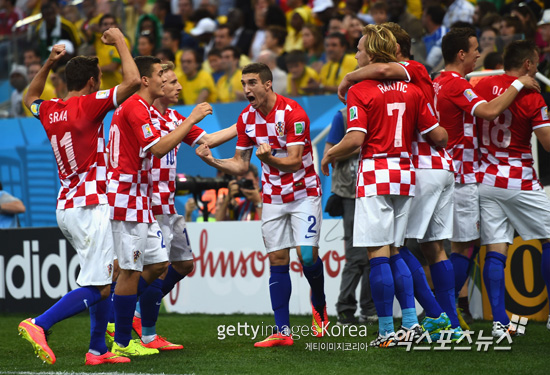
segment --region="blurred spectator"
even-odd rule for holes
[[[79,19],[78,21],[69,20],[74,23],[80,34],[83,40],[89,43],[93,43],[94,39],[98,37],[95,34],[100,32],[101,28],[100,23],[101,18],[104,14],[98,13],[98,8],[96,4],[95,0],[83,0],[81,7],[84,17]]]
[[[218,15],[218,1],[220,0],[198,0],[198,5],[196,5],[196,9],[202,9],[207,10],[215,19]]]
[[[181,19],[183,26],[183,32],[190,33],[194,26],[194,22],[191,21],[191,16],[193,13],[194,9],[193,5],[192,0],[178,0],[179,15]]]
[[[337,92],[338,85],[346,74],[354,70],[358,66],[354,56],[350,54],[346,54],[347,48],[347,42],[345,36],[339,33],[335,33],[327,36],[325,40],[325,50],[327,58],[327,62],[323,66],[320,73],[320,80],[319,93],[332,94]]]
[[[550,45],[550,9],[548,9],[543,12],[543,15],[541,19],[538,23],[538,28],[541,35],[543,41]],[[550,46],[546,46],[541,49],[541,62],[538,68],[541,73],[548,77],[550,76]],[[550,86],[546,86],[545,89],[546,93],[550,91]],[[545,94],[545,100],[547,97]]]
[[[302,30],[303,26],[306,24],[306,20],[308,17],[307,11],[302,8],[297,8],[292,11],[289,25],[288,30],[288,34],[285,41],[284,48],[285,52],[289,52],[295,49],[303,49]]]
[[[257,28],[254,34],[251,44],[249,52],[249,56],[252,61],[256,61],[262,49],[265,42],[265,38],[267,25],[266,20],[267,12],[267,8],[255,7],[254,12],[254,21]]]
[[[215,48],[211,50],[210,50],[208,54],[207,59],[211,69],[211,74],[213,78],[215,83],[217,83],[219,79],[224,73],[221,58],[221,51]]]
[[[287,96],[287,73],[278,67],[276,61],[276,56],[273,52],[268,50],[263,50],[260,54],[257,61],[258,62],[266,64],[270,69],[272,73],[273,77],[272,84],[272,88],[274,92],[280,95]]]
[[[369,12],[370,14],[374,23],[379,25],[383,23],[388,22],[388,4],[384,1],[377,1],[370,7]]]
[[[29,88],[30,83],[42,67],[42,63],[36,62],[30,65],[27,69],[27,78],[29,83],[23,91],[22,96],[22,100],[21,105],[23,109],[23,116],[28,117],[33,116],[31,111],[24,104],[23,99],[27,93]],[[45,100],[49,100],[57,97],[55,88],[51,82],[46,81],[42,94],[39,99]]]
[[[181,56],[181,65],[183,73],[182,78],[178,77],[181,84],[184,89],[179,93],[185,105],[197,104],[206,101],[210,103],[216,103],[216,90],[214,81],[211,75],[200,68],[202,62],[196,50],[188,49],[183,49]]]
[[[228,187],[228,192],[224,197],[216,211],[216,221],[226,221],[233,220],[246,221],[261,220],[262,205],[262,195],[260,191],[258,168],[254,165],[250,163],[248,171],[245,175],[229,182]],[[240,196],[245,197],[239,201],[235,199]]]
[[[241,78],[242,74],[240,69],[238,67],[240,53],[236,47],[232,46],[228,46],[221,50],[222,64],[224,70],[224,74],[218,81],[216,85],[218,97],[218,101],[222,103],[241,101],[245,99],[245,97],[242,89]]]
[[[520,40],[524,38],[523,33],[523,26],[520,19],[514,16],[505,16],[502,20],[500,26],[500,36],[503,43],[503,47],[505,47],[510,43],[515,40]]]
[[[474,26],[476,26],[479,30],[481,27],[481,21],[485,16],[486,14],[491,13],[497,13],[496,5],[489,1],[478,1],[474,8],[474,13],[472,18],[472,22]]]
[[[326,55],[324,51],[324,46],[323,37],[320,30],[317,26],[311,25],[306,25],[302,30],[303,47],[307,55],[307,65],[314,69],[318,74],[326,60]]]
[[[233,46],[234,32],[230,25],[224,24],[226,25],[219,25],[214,34],[214,47],[221,51],[226,47]],[[241,68],[247,65],[251,62],[247,55],[243,54],[240,49],[236,48],[236,51],[239,51],[239,67]]]
[[[522,23],[522,27],[525,39],[530,40],[537,42],[541,42],[540,34],[537,33],[537,18],[529,6],[522,2],[513,8],[511,12],[511,16],[518,17]]]
[[[451,25],[458,21],[473,23],[474,7],[471,3],[466,0],[445,0],[441,1],[447,6],[446,14],[443,20],[443,24],[450,29]]]
[[[181,32],[174,28],[168,28],[164,29],[161,43],[162,48],[170,50],[174,55],[175,59],[175,67],[174,71],[176,75],[181,74],[181,60],[180,62],[181,54],[180,44],[181,36]]]
[[[317,24],[322,27],[322,35],[327,35],[328,25],[330,20],[336,13],[336,9],[334,5],[333,0],[313,0],[313,4],[312,11],[316,20]]]
[[[144,14],[138,19],[135,37],[136,43],[134,46],[133,55],[135,56],[140,55],[145,56],[139,52],[138,54],[139,38],[144,35],[149,37],[149,42],[153,44],[152,52],[156,50],[156,49],[161,47],[162,33],[162,27],[157,17],[152,14]],[[141,47],[150,49],[150,47],[146,47],[143,43]]]
[[[488,71],[500,69],[503,69],[503,55],[499,52],[489,52],[485,57],[483,61],[483,71]],[[469,81],[474,88],[484,77],[472,77]]]
[[[442,23],[445,12],[441,6],[437,5],[432,5],[424,10],[422,18],[422,23],[428,34],[422,38],[426,49],[426,65],[433,68],[439,65],[442,61],[442,55],[441,44],[443,36],[449,31]]]
[[[55,69],[55,72],[50,73],[51,82],[55,89],[56,94],[55,94],[57,98],[65,98],[68,93],[67,81],[65,72],[65,68],[66,67],[62,66]],[[25,110],[28,107],[24,106]]]
[[[345,34],[345,29],[343,21],[344,19],[344,15],[338,13],[333,15],[330,19],[328,24],[327,35],[338,33]]]
[[[49,48],[55,44],[58,44],[60,40],[69,40],[72,44],[74,48],[74,51],[77,51],[81,43],[80,36],[74,24],[59,15],[59,9],[56,3],[52,1],[44,3],[41,7],[42,18],[37,27],[37,32],[40,43],[40,51],[42,59],[46,59],[49,55],[50,51]]]
[[[16,6],[16,0],[2,0],[0,3],[0,35],[11,35],[13,27],[18,20],[25,18],[23,11]]]
[[[137,42],[136,49],[137,53],[136,56],[152,56],[156,53],[155,42],[155,36],[151,35],[149,31],[143,31],[139,37]]]
[[[24,50],[23,54],[24,62],[23,60],[24,66],[28,68],[31,64],[36,63],[41,63],[41,60],[40,53],[39,49],[31,47],[29,47]]]
[[[495,13],[487,13],[481,20],[480,25],[480,29],[482,29],[489,26],[494,28],[499,31],[502,18],[501,14]]]
[[[146,0],[128,0],[125,2],[121,2],[116,4],[123,4],[123,14],[118,15],[118,18],[124,21],[123,25],[122,30],[126,32],[132,46],[135,46],[137,42],[137,38],[139,37],[141,30],[138,31],[139,20],[144,14],[151,13],[153,4],[149,4]]]
[[[23,91],[27,85],[28,81],[27,76],[27,70],[24,66],[20,65],[14,65],[10,73],[9,78],[10,84],[14,89],[11,94],[9,116],[12,117],[20,117],[24,114],[22,106]]]
[[[169,61],[173,63],[175,66],[175,56],[171,49],[166,48],[162,48],[156,52],[155,57],[159,58],[160,59],[162,64],[166,63]],[[176,74],[177,76],[179,71],[180,77],[182,73],[183,74],[180,68],[176,71]]]
[[[273,52],[277,57],[277,66],[283,70],[287,71],[285,59],[285,55],[284,46],[287,34],[287,30],[279,25],[268,26],[265,41],[264,48]]]
[[[387,3],[388,4],[389,20],[390,22],[394,22],[398,24],[410,35],[411,39],[419,40],[424,35],[422,24],[419,18],[416,17],[406,10],[406,0],[388,0]]]
[[[491,27],[485,27],[481,32],[479,39],[479,43],[480,55],[476,63],[475,70],[481,68],[487,55],[491,53],[499,50],[498,45],[498,31]]]
[[[19,222],[17,214],[24,213],[26,209],[22,201],[3,190],[3,186],[0,181],[0,228],[12,228],[19,227]]]
[[[208,17],[206,17],[199,20],[194,28],[190,30],[190,35],[194,37],[197,42],[198,40],[198,47],[204,51],[203,54],[207,54],[213,48],[214,42],[214,33],[217,27],[217,23],[212,19]],[[192,48],[188,43],[185,47]],[[184,44],[182,40],[182,45]]]
[[[287,78],[287,90],[289,96],[299,96],[311,94],[317,92],[319,85],[319,77],[316,71],[312,68],[306,65],[307,61],[307,56],[303,51],[295,50],[286,55],[286,61],[289,72]]]
[[[183,23],[180,17],[177,15],[172,14],[169,0],[156,0],[153,7],[153,13],[159,21],[163,28],[163,29],[172,28],[181,31],[183,28]]]
[[[248,55],[252,42],[254,35],[254,31],[250,29],[246,29],[244,25],[244,15],[242,11],[237,8],[232,8],[227,15],[227,23],[233,30],[233,38],[230,44],[238,47],[241,53]]]
[[[292,16],[295,9],[300,9],[303,11],[304,21],[306,24],[311,23],[313,19],[313,15],[311,7],[308,4],[308,0],[287,0],[288,11],[286,12],[286,16],[287,24],[290,25]]]
[[[343,23],[345,30],[345,34],[348,40],[348,53],[355,54],[357,47],[358,43],[362,36],[362,32],[364,25],[362,20],[356,16],[350,15],[346,15],[344,18],[344,23]]]
[[[104,14],[99,21],[99,33],[96,33],[93,43],[96,55],[99,61],[99,66],[102,73],[100,90],[105,90],[116,86],[122,82],[121,61],[119,54],[114,46],[105,44],[101,40],[101,35],[110,28],[119,28],[115,17],[111,14]],[[125,42],[130,50],[130,41],[125,37]]]

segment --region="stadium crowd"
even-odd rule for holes
[[[22,99],[38,67],[47,57],[51,46],[62,41],[66,46],[67,54],[53,69],[42,98],[63,97],[66,92],[63,66],[73,55],[98,56],[103,75],[102,90],[113,87],[122,81],[120,58],[113,46],[104,46],[100,41],[101,34],[110,27],[119,27],[124,34],[133,56],[152,55],[174,63],[178,80],[185,88],[180,95],[179,103],[188,105],[207,101],[211,103],[244,100],[240,88],[241,69],[250,62],[262,62],[268,65],[276,78],[274,88],[278,94],[293,96],[335,93],[338,84],[346,74],[356,68],[354,50],[364,25],[396,22],[408,32],[412,39],[411,52],[414,60],[424,64],[430,73],[442,70],[441,39],[453,25],[474,27],[480,38],[481,55],[475,70],[495,69],[506,45],[512,40],[523,39],[535,41],[541,52],[542,71],[550,73],[550,13],[541,20],[542,12],[548,4],[541,0],[523,2],[515,1],[419,0],[349,0],[345,1],[323,0],[199,0],[118,1],[96,0],[70,1],[48,0],[2,0],[0,14],[0,45],[10,45],[6,67],[13,90],[8,116],[31,116],[22,103]],[[26,16],[41,15],[34,22],[18,24]]]

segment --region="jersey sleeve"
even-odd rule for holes
[[[336,112],[333,118],[330,130],[326,140],[327,143],[336,144],[340,142],[344,136],[346,131],[343,116],[347,115],[347,111],[343,114],[341,110]]]
[[[457,79],[452,82],[452,90],[449,90],[449,99],[465,112],[469,113],[474,117],[474,112],[477,106],[482,103],[486,101],[474,91],[471,85],[464,79]]]
[[[534,92],[529,95],[529,100],[530,118],[532,121],[532,129],[535,130],[543,127],[550,126],[550,115],[548,109],[548,107],[543,98],[539,93],[534,93]]]
[[[406,62],[398,62],[397,64],[404,70],[407,76],[407,79],[403,81],[407,82],[411,82],[411,74],[409,73],[409,69],[411,68],[410,64],[409,64]]]
[[[420,103],[418,116],[417,127],[420,133],[423,135],[427,134],[439,125],[437,118],[433,109],[430,103],[428,103],[423,94],[419,92],[418,95],[419,97],[418,102]]]
[[[348,122],[347,132],[354,131],[361,131],[367,134],[367,112],[365,109],[364,104],[359,97],[358,92],[359,91],[357,85],[352,86],[348,92],[347,107],[347,124]]]
[[[249,115],[248,113],[248,109],[245,109],[246,112],[243,112],[239,117],[237,123],[237,141],[236,148],[244,150],[253,148],[254,144],[253,140],[247,135],[246,130],[246,125],[243,120],[243,115],[245,114]]]
[[[148,109],[141,105],[135,105],[135,106],[124,108],[126,109],[125,114],[126,119],[138,141],[140,147],[145,151],[146,151],[160,140],[161,135],[158,129],[153,125],[151,115]]]
[[[305,112],[300,106],[296,105],[291,112],[290,121],[286,121],[285,125],[287,136],[287,146],[302,145],[306,145],[306,137],[309,133],[310,122],[308,117]]]
[[[192,147],[196,144],[199,139],[203,137],[206,133],[204,130],[199,127],[195,125],[194,124],[188,133],[183,140],[183,142]]]
[[[83,99],[82,106],[85,108],[82,108],[91,119],[95,121],[102,120],[109,111],[117,107],[118,105],[116,101],[116,94],[118,86],[116,86],[108,90],[102,90],[85,96]]]

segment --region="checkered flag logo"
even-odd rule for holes
[[[523,334],[525,333],[525,329],[528,322],[528,318],[524,317],[520,317],[517,315],[513,314],[511,318],[510,327],[510,328],[514,330],[519,334]]]

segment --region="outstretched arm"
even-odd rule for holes
[[[43,92],[48,75],[50,70],[55,63],[64,56],[66,52],[64,44],[53,45],[50,55],[47,60],[32,81],[29,87],[27,94],[24,99],[24,103],[29,109],[34,101],[39,99]]]
[[[207,164],[216,168],[224,173],[237,176],[244,175],[248,170],[252,153],[252,148],[248,149],[237,149],[233,158],[229,159],[218,159],[214,158],[210,150],[210,147],[206,144],[201,144],[196,150],[196,154]]]
[[[346,93],[352,85],[358,82],[369,79],[379,80],[394,79],[405,80],[409,78],[404,68],[400,64],[392,63],[373,63],[346,74],[338,87],[338,98],[346,105]]]
[[[227,128],[223,129],[211,134],[206,134],[197,141],[198,145],[207,144],[210,148],[214,148],[232,139],[237,136],[236,124],[234,124]]]

